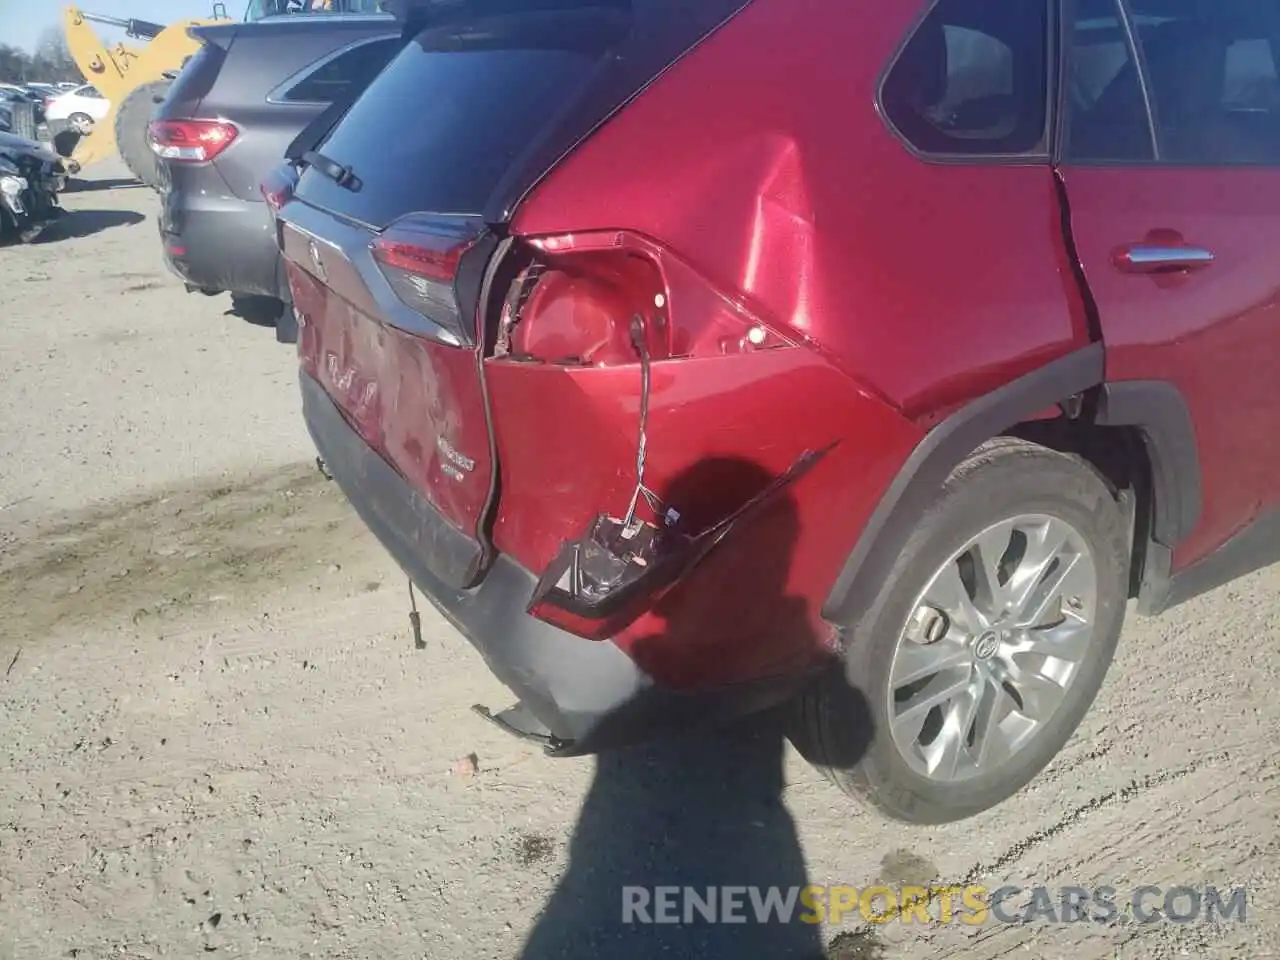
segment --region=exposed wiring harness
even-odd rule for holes
[[[636,511],[642,497],[658,517],[668,524],[674,523],[679,514],[668,510],[664,515],[664,506],[659,497],[644,484],[644,476],[647,454],[647,423],[651,385],[651,361],[646,338],[646,327],[643,317],[638,314],[632,318],[629,331],[631,341],[640,357],[641,383],[636,469],[636,485],[630,501],[623,525],[624,536],[633,536],[637,530]]]

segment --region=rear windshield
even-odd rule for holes
[[[355,192],[308,168],[299,184],[298,196],[313,204],[380,228],[406,212],[479,213],[506,170],[555,114],[581,91],[598,62],[627,29],[625,14],[608,10],[584,11],[486,19],[420,32],[372,83],[319,149],[323,156],[350,167],[361,184]]]

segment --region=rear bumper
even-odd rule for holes
[[[792,696],[810,677],[806,673],[693,691],[660,687],[612,642],[585,641],[531,617],[524,612],[537,578],[505,555],[499,555],[478,587],[465,590],[452,589],[429,570],[419,543],[441,547],[440,537],[456,537],[469,544],[389,464],[368,447],[350,426],[321,386],[304,372],[300,374],[304,416],[311,435],[329,471],[365,523],[422,592],[480,653],[493,673],[564,746],[554,751],[559,755],[578,755],[635,742],[702,723],[726,720],[773,706]]]
[[[164,194],[160,230],[166,265],[181,279],[192,286],[207,290],[281,297],[282,266],[269,209],[264,202],[247,201],[232,197],[171,189]]]

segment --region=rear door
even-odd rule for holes
[[[1280,486],[1280,445],[1274,441],[1280,406],[1277,372],[1280,355],[1280,82],[1276,81],[1280,3],[1272,0],[1128,0],[1132,21],[1125,21],[1115,0],[1076,0],[1067,34],[1067,112],[1062,165],[1077,248],[1098,308],[1107,349],[1107,376],[1109,381],[1158,380],[1174,385],[1184,397],[1193,421],[1201,460],[1203,506],[1198,526],[1174,553],[1174,571],[1206,555],[1276,502]]]
[[[418,10],[439,7],[434,25],[418,31],[314,152],[280,221],[295,307],[303,318],[299,346],[304,370],[320,383],[368,444],[381,453],[454,526],[478,543],[494,488],[495,467],[481,374],[484,338],[476,322],[482,273],[498,239],[493,227],[542,173],[622,103],[747,0],[707,0],[691,9],[681,0],[531,0],[525,3],[464,0],[460,3],[416,4]]]

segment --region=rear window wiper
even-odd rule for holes
[[[363,185],[350,166],[341,164],[314,150],[307,150],[302,155],[301,160],[306,164],[332,180],[340,186],[357,193]]]

